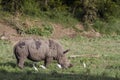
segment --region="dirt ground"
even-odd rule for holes
[[[40,36],[32,35],[28,35],[26,34],[22,35],[18,34],[16,30],[12,28],[14,27],[13,26],[7,23],[3,20],[0,20],[0,39],[4,32],[6,34],[4,34],[6,38],[7,36],[7,40],[8,40],[14,44],[15,42],[20,40],[26,37],[42,37]],[[59,38],[67,36],[71,38],[73,38],[77,35],[79,34],[72,28],[64,28],[62,25],[58,24],[52,24],[53,28],[53,32],[51,36],[49,37],[55,39],[59,39]],[[88,38],[93,37],[100,37],[101,35],[97,32],[93,31],[89,31],[89,32],[84,31],[84,28],[81,24],[77,24],[76,27],[78,29],[83,31],[82,33],[81,31],[80,35],[88,37]],[[31,23],[30,21],[29,23]],[[28,22],[27,23],[28,25]]]
[[[29,35],[25,35],[27,34],[23,35],[25,36],[17,34],[17,31],[11,27],[13,26],[11,25],[10,25],[1,20],[0,21],[0,37],[4,34],[2,33],[6,33],[4,35],[7,39],[13,43],[14,43],[19,40],[24,38],[25,37],[39,37],[41,36]],[[73,29],[68,28],[64,28],[59,24],[51,24],[53,25],[53,29],[54,29],[52,34],[51,37],[51,38],[58,39],[65,36],[73,37],[76,33]]]

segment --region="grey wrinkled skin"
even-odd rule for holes
[[[49,39],[51,40],[49,40],[35,39],[24,39],[26,40],[22,40],[17,43],[16,44],[14,47],[14,53],[17,60],[17,63],[18,67],[22,68],[24,67],[24,63],[26,59],[33,60],[31,61],[37,62],[43,60],[44,60],[44,65],[46,68],[48,64],[53,60],[57,60],[57,63],[61,65],[63,68],[67,68],[72,67],[72,64],[70,64],[70,61],[66,58],[65,53],[66,53],[70,50],[66,50],[64,51],[62,46],[60,45],[62,44],[60,44],[54,40]]]

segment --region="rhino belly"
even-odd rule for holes
[[[46,59],[45,58],[45,54],[38,51],[34,51],[36,50],[32,51],[32,49],[29,53],[28,58],[29,59],[33,61],[38,61]]]
[[[47,50],[45,49],[40,48],[42,49],[36,49],[32,48],[34,49],[30,49],[29,53],[28,58],[29,59],[33,61],[37,61],[44,60],[46,56],[47,52]]]

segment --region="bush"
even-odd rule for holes
[[[111,17],[107,22],[105,21],[100,20],[96,20],[93,25],[93,28],[97,31],[104,34],[115,35],[117,34],[118,36],[120,33],[120,28],[119,27],[120,23],[120,19],[118,19]]]
[[[16,15],[17,12],[21,12],[22,10],[21,9],[23,5],[24,1],[25,0],[0,0],[0,3],[1,11],[4,11],[9,12],[13,14],[15,13]]]
[[[23,13],[31,16],[38,16],[40,11],[38,4],[38,3],[33,0],[25,0],[23,5],[22,8]]]
[[[33,34],[43,36],[50,36],[51,35],[53,31],[53,27],[51,25],[47,25],[43,24],[42,27],[35,26],[31,27],[30,28],[25,30],[25,33],[28,34]]]
[[[52,22],[61,24],[65,26],[66,27],[74,27],[79,21],[72,16],[69,12],[65,12],[53,11],[48,11],[44,12],[40,12],[42,13],[40,14],[42,19],[44,19],[46,21],[52,21]]]

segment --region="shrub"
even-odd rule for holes
[[[43,36],[50,36],[52,34],[53,28],[51,25],[47,25],[43,24],[42,27],[34,26],[30,27],[30,28],[25,30],[25,33],[29,34],[33,34]]]
[[[93,25],[93,28],[97,31],[104,34],[114,35],[118,34],[116,35],[120,34],[120,30],[119,26],[120,24],[120,20],[112,17],[107,21],[108,22],[100,20],[96,20]]]
[[[24,13],[31,16],[35,16],[39,15],[40,10],[38,4],[38,3],[33,0],[25,0],[23,4],[22,9],[23,13]]]

